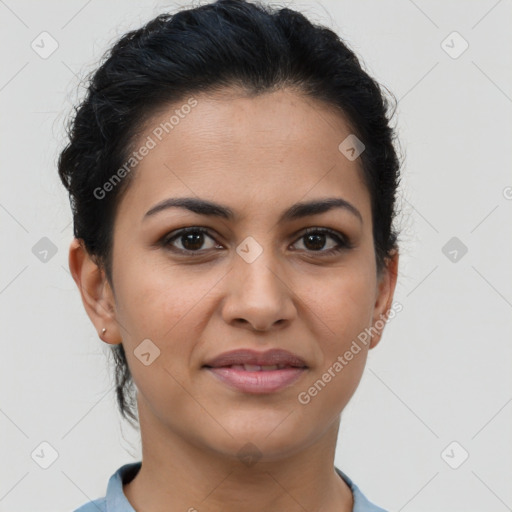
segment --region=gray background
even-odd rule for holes
[[[396,511],[512,511],[512,347],[511,212],[512,68],[510,59],[512,6],[510,1],[333,1],[285,3],[339,33],[364,61],[367,70],[394,93],[399,101],[397,119],[404,156],[404,175],[401,190],[401,250],[400,275],[395,298],[404,308],[387,326],[382,342],[371,354],[360,386],[344,413],[335,461],[377,505]],[[1,357],[0,362],[1,417],[0,511],[69,511],[88,500],[104,495],[108,478],[122,464],[140,459],[137,434],[118,416],[106,352],[110,348],[101,342],[87,316],[67,267],[67,253],[72,234],[70,206],[56,173],[56,160],[63,141],[63,123],[83,89],[77,87],[79,79],[94,68],[103,53],[119,36],[164,11],[187,4],[140,1],[0,1],[0,134],[1,152],[0,223],[3,243],[0,270]],[[57,51],[43,59],[30,45],[45,30],[58,42]],[[50,238],[57,252],[41,262],[41,238]],[[39,464],[49,462],[54,449],[59,457],[45,470]],[[466,40],[469,49],[455,58]],[[449,467],[459,465],[466,451],[470,457],[456,469]],[[441,250],[455,236],[454,246]]]

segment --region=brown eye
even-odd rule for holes
[[[200,252],[203,246],[205,242],[205,238],[209,238],[215,242],[215,240],[209,235],[209,231],[203,228],[195,227],[180,230],[171,234],[171,236],[166,236],[162,241],[162,245],[181,252]],[[182,247],[176,247],[174,244],[174,240],[180,243]],[[219,246],[215,243],[212,247],[203,248],[205,250]]]
[[[324,254],[332,254],[352,247],[347,238],[341,234],[326,228],[310,228],[301,236],[299,240],[304,240],[303,244],[307,252],[318,252]],[[326,245],[326,240],[330,239],[335,241],[335,245],[327,248],[327,250],[323,250]]]

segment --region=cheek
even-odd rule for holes
[[[316,317],[315,323],[318,327],[316,334],[318,340],[325,340],[329,342],[327,346],[339,347],[351,341],[352,337],[356,337],[363,330],[370,325],[375,301],[375,289],[376,283],[367,269],[359,269],[352,267],[326,274],[322,279],[316,278],[312,284],[298,293]]]
[[[321,402],[330,404],[327,410],[331,409],[339,412],[344,408],[357,388],[365,367],[368,351],[368,344],[361,341],[360,335],[371,325],[374,303],[375,279],[371,278],[367,268],[358,270],[354,267],[353,272],[343,273],[330,287],[324,298],[324,306],[320,313],[333,332],[329,338],[332,342],[323,342],[323,365],[318,370],[317,378],[325,384],[319,383],[316,387],[321,390],[317,402],[318,414],[322,414],[321,409]]]
[[[207,273],[194,275],[190,272],[168,264],[152,263],[147,257],[145,262],[137,266],[135,262],[118,267],[117,317],[123,328],[123,344],[132,354],[143,340],[150,339],[159,349],[160,353],[154,364],[168,369],[181,375],[184,368],[188,367],[193,349],[193,341],[199,339],[211,312],[204,309],[208,303],[206,297],[218,280],[218,276],[209,278]]]
[[[181,272],[171,265],[163,265],[149,255],[137,256],[133,254],[130,258],[119,258],[116,275],[117,281],[117,313],[120,321],[124,322],[128,331],[128,336],[134,335],[153,336],[157,338],[163,334],[163,329],[171,329],[194,303],[198,300],[196,296],[200,293],[195,283],[185,279],[186,272]]]

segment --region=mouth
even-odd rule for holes
[[[290,365],[281,364],[275,365],[266,365],[244,364],[236,364],[234,365],[222,366],[218,366],[214,367],[206,365],[203,367],[208,368],[229,368],[237,370],[250,372],[269,371],[273,371],[285,369],[290,368],[298,368]]]
[[[231,388],[246,393],[257,394],[274,393],[292,385],[306,372],[308,368],[303,359],[287,351],[276,349],[261,353],[250,350],[241,350],[224,353],[202,366],[219,381]]]

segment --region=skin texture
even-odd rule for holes
[[[349,161],[337,147],[352,131],[340,114],[320,103],[287,89],[251,98],[228,89],[211,95],[196,95],[197,105],[137,166],[130,185],[117,210],[114,229],[112,284],[75,239],[68,254],[71,272],[81,292],[87,313],[105,343],[123,343],[137,389],[143,456],[142,469],[123,490],[135,509],[147,512],[188,510],[193,507],[199,511],[352,511],[352,492],[333,469],[340,415],[359,384],[369,350],[379,342],[379,333],[305,406],[297,400],[351,345],[355,339],[390,310],[397,277],[398,253],[393,255],[381,276],[377,276],[369,193],[361,178],[360,159]],[[229,388],[201,367],[207,359],[237,348],[250,348],[259,351],[281,347],[305,359],[309,369],[289,388],[265,395],[252,395]],[[239,216],[235,221],[205,216],[172,207],[144,219],[145,213],[160,201],[173,197],[200,197],[228,206]],[[340,196],[358,209],[363,221],[346,209],[337,209],[278,225],[279,214],[297,202]],[[323,255],[339,242],[326,234],[323,244],[303,237],[305,228],[330,228],[349,238],[354,247],[331,255]],[[212,238],[205,234],[202,245],[179,237],[166,247],[158,243],[165,235],[191,225],[209,228]],[[133,353],[144,338],[152,340],[161,354],[147,367]],[[264,250],[254,262],[248,264],[235,250],[250,235]],[[138,148],[159,123],[168,119],[179,105],[171,105],[155,116],[140,135]],[[237,457],[237,452],[250,441],[262,456],[250,467]],[[189,249],[189,256],[172,252],[171,248]]]

